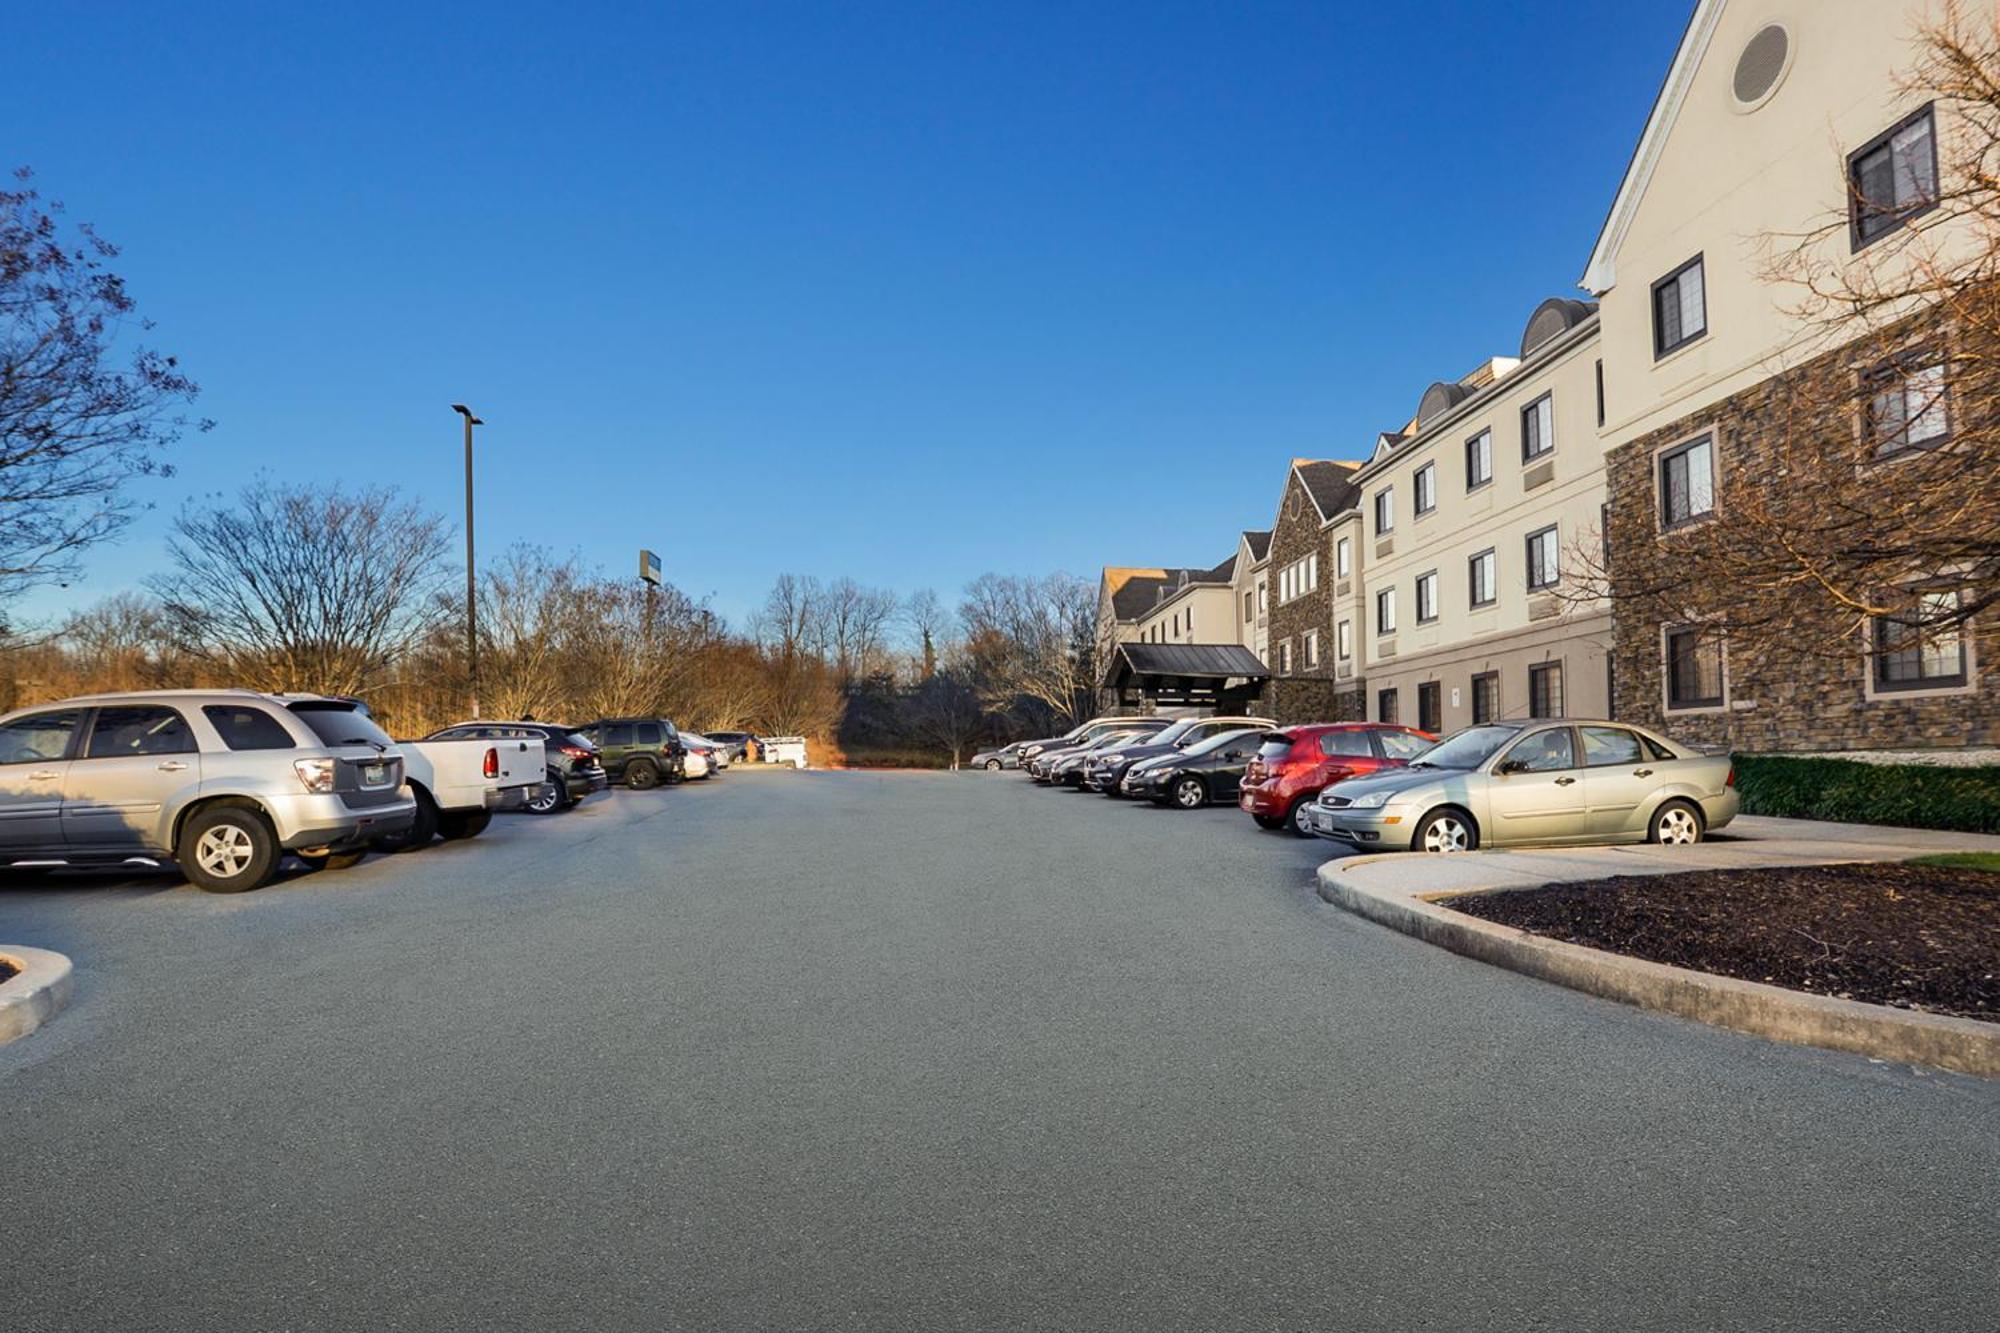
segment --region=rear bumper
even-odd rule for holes
[[[1740,813],[1741,803],[1740,795],[1734,787],[1728,787],[1720,795],[1701,799],[1705,829],[1712,830],[1726,826]]]
[[[572,800],[577,800],[594,793],[608,789],[610,783],[608,774],[601,768],[583,772],[573,771],[562,776],[568,796]]]
[[[348,813],[342,818],[297,825],[279,830],[280,846],[289,851],[324,848],[334,851],[354,850],[366,846],[374,839],[403,832],[414,820],[417,808],[414,799],[404,799],[392,805],[373,807],[361,814]]]
[[[1239,793],[1238,806],[1249,814],[1282,817],[1288,815],[1293,805],[1300,799],[1308,799],[1317,793],[1309,790],[1297,791],[1288,789],[1281,783],[1269,780],[1262,783],[1242,785]]]
[[[504,811],[525,808],[535,790],[539,787],[539,783],[532,787],[513,787],[487,791],[483,793],[483,808],[490,811]]]

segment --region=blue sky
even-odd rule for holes
[[[159,562],[164,521],[186,497],[231,491],[259,467],[283,479],[390,482],[456,518],[461,503],[456,400],[481,412],[480,549],[535,539],[623,572],[643,544],[662,551],[669,579],[738,618],[788,569],[946,595],[983,571],[1094,573],[1102,563],[1210,564],[1229,554],[1235,529],[1267,525],[1290,457],[1362,457],[1378,429],[1405,421],[1424,386],[1512,348],[1533,305],[1573,287],[1687,15],[1687,3],[1112,4],[530,5],[34,5],[9,18],[7,156],[115,242],[158,345],[183,357],[218,428],[178,447],[179,476],[143,488],[158,507],[117,545],[93,553],[82,585],[32,599],[42,613],[135,583]],[[684,516],[694,503],[725,511],[727,526]]]

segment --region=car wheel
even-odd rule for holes
[[[1002,765],[999,760],[988,760],[983,767],[990,772],[996,772],[1001,771]]]
[[[277,869],[280,853],[274,831],[259,812],[243,807],[215,807],[197,813],[183,829],[177,859],[188,880],[199,888],[211,893],[236,893],[258,888],[269,882]]]
[[[1415,850],[1441,854],[1476,850],[1478,843],[1478,830],[1470,816],[1455,808],[1447,808],[1433,812],[1425,818],[1416,830],[1412,845]]]
[[[374,850],[385,853],[405,852],[428,846],[438,832],[438,810],[426,791],[419,787],[412,790],[416,808],[411,824],[402,831],[374,838],[370,843]]]
[[[1199,778],[1191,777],[1184,777],[1176,782],[1172,790],[1172,799],[1179,808],[1186,809],[1198,808],[1206,804],[1207,797],[1205,788]]]
[[[491,822],[491,812],[484,810],[441,814],[438,825],[438,831],[441,837],[448,841],[469,839],[483,832]]]
[[[366,857],[366,850],[351,850],[335,853],[326,853],[310,855],[298,854],[298,859],[310,869],[315,871],[326,870],[342,870],[353,867]]]
[[[650,761],[636,761],[629,765],[626,775],[627,785],[634,790],[649,790],[660,786],[661,776],[659,768]]]
[[[1700,813],[1691,803],[1675,800],[1663,804],[1650,821],[1649,842],[1666,845],[1693,845],[1703,840],[1704,830]]]
[[[559,781],[552,780],[545,782],[534,791],[527,803],[526,808],[534,814],[550,814],[563,807],[563,784]]]
[[[1308,800],[1302,799],[1293,804],[1283,822],[1293,835],[1303,838],[1313,836],[1303,823],[1303,816]]]

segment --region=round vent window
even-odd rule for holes
[[[1289,516],[1295,517],[1299,514],[1301,505],[1299,494],[1295,492],[1288,497],[1287,508]]]
[[[1733,75],[1732,88],[1737,108],[1744,111],[1754,110],[1770,98],[1788,70],[1791,54],[1789,31],[1778,23],[1763,28],[1747,43],[1738,59]]]

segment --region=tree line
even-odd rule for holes
[[[906,597],[845,578],[779,575],[760,609],[739,628],[678,588],[616,578],[541,546],[517,545],[479,569],[477,582],[478,698],[485,715],[580,721],[602,716],[663,714],[693,729],[806,735],[828,751],[906,762],[957,762],[974,742],[1067,724],[1091,705],[1094,588],[1075,576],[981,576],[952,609],[931,589]],[[15,633],[5,645],[4,705],[13,707],[89,691],[226,685],[359,696],[397,734],[414,735],[463,719],[474,691],[464,633],[463,567],[453,562],[450,524],[389,488],[350,488],[258,480],[227,501],[190,502],[171,522],[164,566],[138,590],[109,597],[38,634]]]

